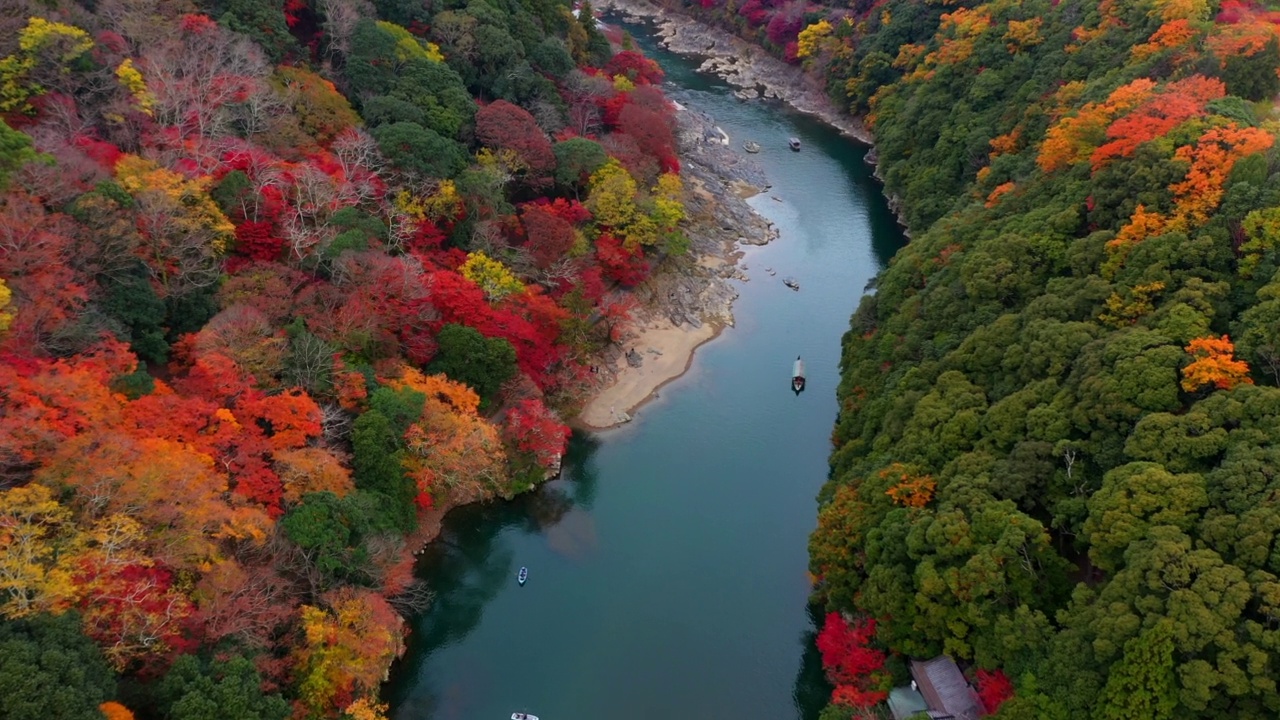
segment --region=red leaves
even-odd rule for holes
[[[648,275],[650,267],[639,248],[627,249],[620,240],[609,233],[604,233],[596,240],[596,253],[601,269],[606,277],[628,287],[632,287],[643,281]]]
[[[254,260],[263,261],[271,261],[280,259],[285,245],[285,240],[274,236],[273,229],[273,223],[269,221],[247,221],[237,226],[235,231],[237,252]]]
[[[476,135],[485,145],[494,148],[514,151],[526,165],[532,178],[542,179],[555,168],[556,161],[550,142],[529,112],[518,106],[503,100],[498,100],[479,109],[476,115]]]
[[[875,634],[875,620],[864,618],[851,627],[839,613],[829,613],[826,617],[823,628],[817,637],[816,642],[828,677],[836,686],[831,702],[858,707],[869,707],[887,698],[887,693],[879,688],[889,680],[883,670],[886,653],[870,646]]]
[[[569,428],[559,421],[545,406],[540,399],[529,398],[521,401],[508,411],[503,430],[504,439],[521,452],[531,455],[540,467],[550,468],[565,451],[570,433]]]
[[[985,713],[995,713],[1003,703],[1014,695],[1012,683],[1002,670],[989,671],[978,669],[977,674],[977,692]]]
[[[654,61],[635,51],[622,51],[613,56],[603,69],[605,73],[611,76],[623,75],[635,84],[640,85],[660,84],[665,76],[659,65]]]

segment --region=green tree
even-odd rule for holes
[[[98,705],[116,696],[116,680],[97,646],[82,633],[79,616],[71,611],[58,616],[43,615],[0,623],[0,716],[8,720],[102,720]]]
[[[290,715],[290,705],[278,694],[265,694],[262,690],[262,679],[250,660],[241,656],[234,656],[227,660],[202,661],[194,656],[184,655],[176,660],[156,689],[157,700],[167,720],[224,720],[231,717],[240,720],[283,720]]]
[[[451,323],[444,326],[437,338],[439,350],[430,367],[431,372],[442,373],[453,379],[470,385],[481,398],[481,407],[487,407],[496,396],[502,385],[516,375],[517,370],[515,350],[508,340],[501,338],[488,338],[473,328]]]
[[[31,138],[24,133],[13,129],[0,118],[0,191],[4,190],[11,175],[19,169],[27,162],[33,160],[38,157],[32,146]]]
[[[449,178],[458,174],[466,165],[467,159],[462,147],[459,143],[449,140],[432,130],[410,122],[399,122],[388,125],[380,125],[371,131],[382,152],[400,170],[426,178]]]
[[[1166,720],[1173,717],[1173,712],[1177,704],[1173,633],[1168,624],[1161,622],[1125,643],[1123,658],[1109,670],[1107,681],[1094,716],[1098,720]]]
[[[403,435],[406,428],[420,416],[422,409],[422,397],[413,392],[394,392],[381,387],[374,395],[374,409],[362,414],[354,424],[352,433],[353,461],[353,478],[357,487],[379,496],[386,507],[388,518],[397,529],[408,531],[416,525],[416,517],[413,502],[417,492],[414,482],[406,474],[403,467]],[[391,412],[395,422],[378,409]]]
[[[1276,73],[1276,68],[1280,66],[1280,41],[1272,37],[1263,48],[1251,54],[1232,54],[1225,59],[1222,77],[1229,93],[1254,102],[1272,98],[1280,91],[1280,77]]]
[[[552,149],[556,159],[555,181],[561,186],[572,191],[578,195],[593,174],[608,160],[608,156],[600,144],[592,140],[584,138],[571,138],[554,144]]]

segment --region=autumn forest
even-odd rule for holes
[[[12,719],[140,718],[176,719],[383,718],[378,688],[404,644],[404,620],[430,599],[412,567],[419,520],[435,509],[526,491],[555,471],[568,438],[565,422],[589,392],[592,359],[626,327],[634,305],[628,292],[663,258],[688,252],[672,107],[657,87],[663,73],[618,36],[604,36],[591,11],[548,0],[478,0],[432,3],[391,0],[104,0],[97,2],[5,2],[0,19],[0,541],[0,715]]]

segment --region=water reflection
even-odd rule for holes
[[[564,457],[562,477],[510,502],[499,501],[455,509],[446,517],[438,540],[427,546],[418,562],[417,575],[430,578],[435,599],[431,607],[411,624],[414,637],[405,656],[393,668],[384,696],[391,700],[397,720],[419,720],[423,718],[466,718],[466,699],[483,695],[487,670],[481,662],[471,671],[458,674],[464,681],[443,687],[439,693],[423,692],[409,695],[396,691],[413,685],[404,681],[418,676],[433,652],[461,642],[481,623],[487,605],[513,580],[518,567],[511,542],[501,542],[502,534],[514,529],[525,535],[545,535],[553,551],[577,560],[596,550],[594,521],[588,512],[596,498],[598,475],[594,455],[601,443],[590,435],[575,432]]]
[[[801,710],[803,720],[817,720],[831,695],[833,689],[826,679],[821,662],[821,657],[816,645],[817,628],[821,625],[823,619],[822,610],[819,606],[810,604],[808,608],[809,628],[802,633],[799,641],[802,651],[800,665],[793,689],[793,697],[796,707]]]

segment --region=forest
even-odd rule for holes
[[[894,684],[906,684],[903,659],[949,654],[968,670],[987,712],[1000,719],[1275,718],[1280,712],[1280,180],[1276,100],[1280,87],[1280,5],[1254,0],[862,0],[818,3],[801,0],[699,0],[685,8],[806,67],[837,104],[866,119],[875,134],[880,176],[912,235],[858,306],[845,337],[831,467],[810,549],[815,598],[826,615],[817,643],[835,690],[823,720],[866,716]]]
[[[619,35],[606,35],[586,2],[579,9],[559,0],[29,0],[2,4],[0,37],[0,547],[0,715],[10,720],[382,719],[378,689],[405,643],[405,618],[423,608],[431,593],[412,572],[423,514],[461,503],[527,491],[556,469],[570,433],[564,422],[591,391],[591,362],[626,327],[635,303],[628,292],[666,258],[687,252],[673,106],[657,87],[663,73]]]

